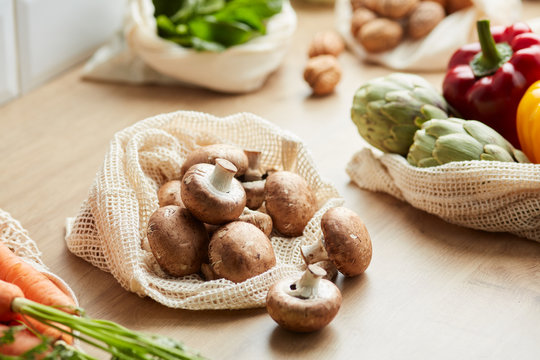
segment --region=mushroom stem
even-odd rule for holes
[[[297,157],[299,150],[299,143],[291,139],[282,139],[282,148],[281,152],[282,158],[282,166],[285,171],[295,172],[297,165]]]
[[[238,169],[230,161],[223,159],[216,159],[215,167],[210,177],[210,181],[213,186],[218,190],[222,192],[228,192],[230,188],[232,180]]]
[[[248,159],[248,168],[244,176],[244,180],[248,182],[260,180],[262,179],[262,172],[260,168],[260,158],[261,152],[256,150],[243,150]]]
[[[301,247],[301,254],[306,264],[313,264],[321,261],[325,261],[329,260],[328,254],[321,240],[316,242],[315,244],[309,245],[305,245]]]
[[[326,275],[326,271],[322,268],[316,265],[310,264],[300,279],[291,285],[289,293],[292,296],[302,299],[312,299],[317,297],[318,295],[319,284],[322,277]]]

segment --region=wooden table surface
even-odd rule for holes
[[[426,359],[540,359],[540,244],[503,233],[488,233],[454,226],[387,195],[367,192],[350,183],[344,169],[348,161],[361,145],[360,137],[350,119],[349,111],[354,90],[368,79],[389,73],[387,69],[361,63],[348,52],[340,57],[344,75],[334,95],[315,99],[302,79],[308,43],[315,31],[333,28],[333,13],[330,7],[311,6],[296,2],[294,6],[298,14],[298,29],[284,63],[260,91],[244,95],[225,95],[203,90],[182,87],[132,86],[81,81],[79,66],[26,95],[0,108],[0,206],[21,222],[42,250],[44,262],[73,288],[81,304],[91,316],[109,319],[135,329],[171,335],[213,359],[390,359],[403,358]],[[126,291],[111,276],[69,253],[63,239],[65,218],[76,214],[95,176],[114,133],[147,117],[177,110],[196,110],[222,116],[240,112],[253,112],[298,135],[306,142],[324,178],[333,182],[346,201],[346,205],[360,214],[371,233],[373,244],[373,261],[364,276],[350,279],[339,277],[337,283],[343,294],[342,309],[329,327],[313,334],[295,334],[279,329],[263,309],[236,311],[188,311],[171,309]],[[540,15],[540,3],[525,3],[525,18]],[[443,73],[423,74],[435,86],[440,87]]]

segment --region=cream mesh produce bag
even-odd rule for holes
[[[303,265],[299,246],[317,241],[321,235],[320,220],[324,212],[331,207],[341,205],[343,201],[335,188],[321,178],[307,149],[298,138],[253,114],[243,113],[223,118],[195,112],[175,112],[146,119],[116,134],[112,140],[104,162],[77,217],[68,223],[66,240],[69,250],[99,268],[112,274],[124,288],[143,296],[148,296],[169,307],[198,310],[203,309],[238,309],[264,306],[267,291],[274,282],[287,276],[299,275]],[[181,165],[189,152],[199,146],[221,142],[235,144],[243,147],[262,151],[261,165],[266,168],[281,168],[283,163],[296,163],[296,171],[304,178],[316,193],[319,209],[308,224],[302,236],[295,238],[284,238],[272,233],[271,240],[277,259],[277,265],[267,272],[237,284],[225,279],[203,281],[199,275],[172,278],[161,271],[152,253],[144,249],[148,219],[158,207],[157,190],[166,181],[179,178]]]
[[[419,168],[412,166],[401,156],[394,154],[384,154],[378,150],[366,147],[355,154],[347,166],[347,172],[352,180],[360,187],[368,190],[385,192],[409,203],[417,208],[438,216],[448,222],[476,229],[494,232],[507,232],[536,241],[540,242],[540,165],[492,161],[472,161],[454,162],[435,167]]]
[[[460,47],[477,39],[476,34],[476,21],[483,18],[491,19],[492,25],[508,25],[521,20],[521,0],[472,0],[473,6],[454,13],[446,17],[424,38],[417,40],[404,40],[395,49],[379,54],[373,54],[367,53],[351,34],[350,29],[352,12],[350,0],[336,0],[335,16],[336,20],[336,27],[343,37],[348,47],[355,55],[361,59],[377,63],[396,70],[423,71],[444,71],[452,54]]]
[[[41,254],[35,242],[30,238],[28,233],[22,226],[20,222],[11,217],[11,215],[0,208],[0,242],[4,243],[9,248],[19,257],[46,276],[61,290],[73,299],[76,305],[78,305],[77,298],[71,289],[61,278],[50,272],[50,271],[41,260]]]

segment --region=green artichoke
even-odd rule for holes
[[[435,166],[455,161],[485,160],[526,163],[530,162],[524,153],[516,149],[496,131],[483,123],[473,120],[465,120],[455,118],[433,119],[424,123],[421,129],[414,134],[414,142],[410,148],[407,157],[408,162],[414,166],[425,167]]]
[[[385,152],[396,153],[405,156],[413,142],[414,133],[421,127],[423,122],[433,118],[448,118],[449,106],[441,95],[425,80],[417,75],[395,73],[384,77],[374,79],[361,86],[355,93],[351,115],[353,122],[357,125],[359,133],[367,142]]]

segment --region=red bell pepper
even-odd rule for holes
[[[521,98],[530,85],[540,79],[540,36],[532,33],[530,28],[524,23],[517,23],[508,27],[494,27],[490,29],[489,20],[480,20],[477,24],[478,33],[480,42],[466,45],[454,53],[450,60],[447,73],[443,82],[443,94],[448,103],[465,119],[479,120],[496,130],[516,147],[520,149],[516,127],[516,111]]]

